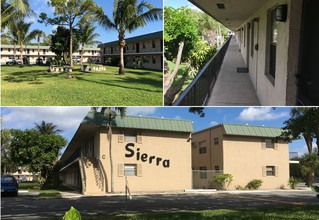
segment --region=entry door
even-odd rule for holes
[[[136,53],[139,53],[139,43],[136,43]]]
[[[247,47],[247,53],[246,60],[247,68],[249,68],[250,51],[250,37],[251,23],[248,23],[246,26],[247,40],[246,45],[247,45],[246,49]]]
[[[301,38],[301,46],[300,59],[299,72],[296,77],[297,77],[298,95],[298,105],[319,105],[319,71],[318,64],[319,58],[318,54],[319,48],[319,42],[318,38],[319,34],[319,29],[313,24],[318,24],[319,18],[318,7],[319,9],[319,1],[309,0],[304,0],[303,7],[302,25]]]

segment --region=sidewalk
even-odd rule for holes
[[[207,105],[210,106],[259,106],[260,104],[256,93],[250,80],[249,73],[237,73],[237,68],[246,67],[246,65],[239,50],[235,36],[231,40],[229,47],[225,55],[223,63],[217,80],[214,87],[210,98]]]

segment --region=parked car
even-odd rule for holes
[[[16,60],[12,57],[8,58],[8,60],[6,62],[7,65],[11,65],[16,64]]]
[[[36,65],[43,65],[43,59],[39,58],[37,59],[36,60]]]
[[[1,175],[1,194],[10,193],[11,193],[15,196],[19,195],[18,194],[18,185],[17,181],[14,176],[8,175]]]

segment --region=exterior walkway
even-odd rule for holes
[[[250,80],[249,73],[237,73],[237,67],[247,67],[243,59],[238,47],[236,38],[233,36],[229,45],[229,47],[225,55],[223,63],[217,80],[214,87],[210,98],[208,102],[208,106],[259,106],[260,104],[256,93]]]

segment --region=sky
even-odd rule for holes
[[[242,124],[277,127],[283,127],[284,123],[290,116],[290,108],[284,107],[278,107],[274,109],[269,107],[249,107],[245,108],[241,107],[206,107],[204,111],[205,113],[205,117],[200,117],[197,115],[188,112],[189,107],[127,107],[127,115],[140,116],[144,116],[169,118],[183,120],[192,120],[194,131],[198,131],[221,123],[236,124]],[[71,140],[80,124],[83,119],[90,109],[90,107],[2,107],[1,109],[2,127],[8,129],[19,129],[23,130],[33,128],[35,127],[35,123],[40,124],[42,120],[48,123],[52,123],[58,126],[58,128],[64,130],[60,134],[69,141]],[[297,152],[301,155],[307,152],[307,148],[303,139],[291,142],[289,145],[289,152]]]
[[[39,18],[40,13],[47,13],[48,17],[54,17],[53,13],[54,9],[46,4],[50,0],[29,0],[32,9],[35,11],[36,15],[35,17],[25,19],[28,22],[33,22],[31,29],[39,29],[45,32],[47,35],[52,33],[52,30],[55,30],[57,26],[47,25],[38,23],[37,21]],[[163,21],[161,20],[156,22],[149,22],[146,27],[140,28],[136,30],[131,33],[126,33],[127,38],[141,35],[154,32],[161,31],[163,30]],[[95,22],[95,26],[97,27],[96,31],[100,36],[96,39],[103,43],[117,40],[118,35],[116,31],[112,30],[106,30],[100,27]],[[113,0],[95,0],[96,3],[103,8],[105,13],[112,19]],[[152,4],[156,7],[163,8],[163,4],[162,0],[147,0],[148,3]],[[142,0],[137,1],[140,3]]]
[[[197,10],[197,7],[195,6],[187,0],[164,0],[164,6],[169,6],[175,8],[176,8],[180,7],[185,6],[189,8],[196,8]]]

